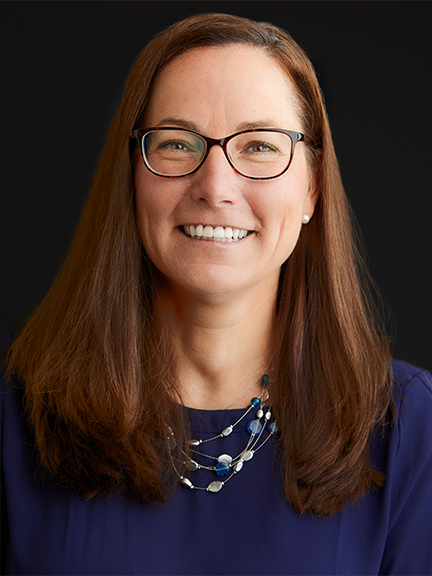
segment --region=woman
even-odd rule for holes
[[[428,416],[432,386],[429,374],[391,360],[388,344],[374,314],[365,274],[353,240],[349,210],[340,179],[321,93],[311,63],[292,39],[277,27],[227,15],[212,14],[187,18],[156,37],[141,54],[130,73],[98,167],[91,193],[66,263],[48,295],[9,348],[6,360],[9,379],[3,399],[4,496],[9,534],[7,574],[428,574],[432,565],[429,538],[431,525],[432,429]]]

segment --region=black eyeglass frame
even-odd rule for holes
[[[237,173],[246,178],[254,180],[268,180],[280,177],[287,171],[292,162],[295,146],[298,142],[302,141],[308,144],[312,143],[311,138],[303,133],[283,129],[273,128],[258,128],[240,131],[226,137],[219,139],[210,138],[197,131],[173,126],[174,127],[155,127],[144,129],[135,129],[131,131],[130,137],[135,138],[138,142],[143,160],[146,167],[150,172],[158,176],[166,178],[179,178],[187,176],[197,171],[205,161],[213,145],[220,145],[230,165]],[[263,177],[255,177],[244,174],[234,165],[227,151],[227,145],[231,139],[241,134],[254,132],[278,132],[288,135],[292,141],[291,156],[287,165],[284,170],[275,176]],[[171,130],[188,132],[196,135],[203,139],[206,144],[206,150],[199,164],[192,170],[186,174],[176,175],[167,175],[159,173],[152,169],[148,163],[144,149],[144,139],[149,132]]]

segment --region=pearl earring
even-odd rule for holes
[[[307,224],[310,220],[310,217],[306,214],[305,213],[302,217],[302,222],[303,224]]]

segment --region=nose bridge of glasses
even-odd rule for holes
[[[202,162],[207,158],[211,150],[215,146],[220,146],[228,161],[229,159],[228,153],[226,147],[230,137],[226,137],[218,139],[219,138],[203,137],[206,145],[206,149],[202,159]]]

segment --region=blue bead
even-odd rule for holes
[[[268,384],[268,382],[269,378],[267,374],[264,374],[261,379],[261,382],[264,387]]]
[[[279,431],[279,427],[277,423],[275,422],[273,422],[269,424],[269,431],[273,434],[277,434]]]
[[[252,406],[256,407],[260,405],[260,399],[257,397],[255,397],[251,399],[251,402]]]
[[[223,462],[218,462],[215,467],[215,471],[218,476],[223,477],[228,475],[230,471],[230,467],[227,463],[222,461]]]
[[[250,434],[259,434],[261,431],[263,426],[261,422],[258,420],[251,420],[247,425],[247,429]]]

